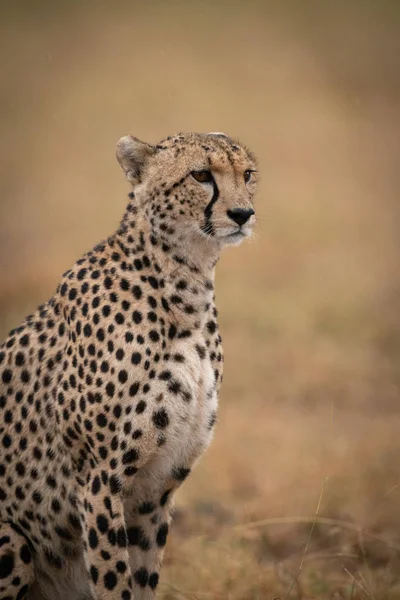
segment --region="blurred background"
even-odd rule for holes
[[[163,600],[181,599],[252,600],[299,598],[400,598],[400,281],[399,264],[400,4],[396,0],[202,1],[56,2],[3,2],[0,11],[1,84],[0,137],[0,337],[52,294],[62,273],[85,251],[116,228],[127,201],[128,186],[115,159],[115,143],[126,132],[152,143],[178,131],[222,131],[245,142],[258,156],[261,181],[257,202],[258,227],[254,240],[224,253],[217,271],[217,297],[227,362],[215,442],[178,495],[174,529],[169,539],[158,597]]]

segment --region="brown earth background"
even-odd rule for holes
[[[258,226],[254,240],[225,252],[217,271],[217,297],[227,362],[215,441],[178,496],[175,523],[168,545],[158,597],[163,600],[384,599],[400,598],[400,275],[399,271],[400,97],[400,3],[395,0],[212,1],[50,2],[2,2],[0,18],[1,79],[0,91],[0,336],[52,294],[61,275],[81,254],[114,230],[124,210],[128,188],[113,153],[117,139],[128,132],[151,143],[177,131],[223,131],[244,141],[259,156],[261,180],[257,203]]]

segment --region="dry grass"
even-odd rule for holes
[[[151,141],[178,130],[225,131],[244,140],[259,156],[263,178],[258,201],[259,226],[255,241],[225,254],[219,266],[217,288],[227,363],[215,442],[180,493],[159,594],[162,600],[369,599],[400,599],[400,425],[399,223],[398,187],[400,64],[399,10],[396,2],[288,2],[180,3],[176,0],[169,3],[153,2],[83,4],[42,2],[41,9],[22,3],[0,19],[0,39],[3,61],[0,166],[0,328],[2,334],[52,293],[60,273],[81,253],[114,228],[122,212],[127,190],[113,156],[114,141],[128,131]]]

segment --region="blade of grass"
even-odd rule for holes
[[[373,596],[370,593],[368,589],[366,589],[362,583],[356,579],[355,575],[352,575],[344,565],[342,565],[342,566],[344,570],[353,580],[353,586],[358,585],[360,588],[364,593],[370,600],[375,600]]]
[[[299,568],[295,577],[286,595],[285,600],[289,600],[288,599],[296,583],[300,576],[301,572],[303,568],[304,562],[312,536],[315,526],[316,522],[316,518],[318,517],[321,505],[324,492],[328,482],[328,477],[326,477],[322,487],[317,506],[314,518],[312,522],[306,544],[303,551]]]

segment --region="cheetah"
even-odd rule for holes
[[[53,297],[15,328],[0,347],[0,600],[151,600],[155,595],[170,522],[174,495],[210,442],[216,418],[223,359],[214,294],[214,270],[223,246],[236,245],[251,234],[256,220],[252,200],[257,184],[256,159],[247,148],[222,133],[172,135],[154,146],[125,135],[117,144],[117,158],[132,188],[126,210],[116,232],[77,261],[64,275]]]

